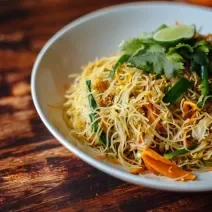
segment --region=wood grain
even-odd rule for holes
[[[23,212],[30,211],[77,211],[81,212],[86,211],[167,211],[172,212],[179,211],[212,211],[211,193],[189,194],[163,192],[140,187],[120,181],[105,174],[90,166],[79,159],[67,150],[57,141],[53,138],[43,125],[34,108],[30,92],[30,78],[32,66],[39,51],[50,37],[57,31],[65,25],[82,15],[106,6],[128,2],[128,0],[76,0],[0,0],[0,211],[4,212],[11,211],[19,211]]]

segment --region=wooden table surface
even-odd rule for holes
[[[194,211],[212,211],[212,193],[190,194],[175,193],[156,191],[126,183],[107,175],[85,163],[63,147],[48,131],[43,124],[38,116],[33,105],[30,90],[30,77],[33,64],[38,53],[48,39],[58,30],[73,20],[85,14],[95,10],[109,5],[127,2],[126,0],[24,0],[0,0],[0,211],[4,212],[11,211],[61,211],[118,211]]]

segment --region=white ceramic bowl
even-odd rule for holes
[[[151,31],[163,23],[168,24],[172,24],[176,21],[187,24],[195,24],[199,27],[203,27],[203,33],[207,33],[212,32],[212,11],[209,9],[174,3],[158,3],[135,3],[116,6],[94,12],[79,19],[66,26],[50,39],[38,56],[33,69],[31,81],[32,96],[36,108],[42,120],[51,133],[67,148],[83,160],[95,167],[113,176],[126,181],[140,185],[153,188],[172,191],[205,191],[212,190],[212,172],[197,174],[197,180],[192,182],[176,182],[166,178],[154,176],[150,174],[143,176],[136,176],[128,173],[119,167],[111,164],[107,164],[94,158],[92,152],[85,147],[77,145],[75,141],[68,138],[68,129],[62,117],[62,111],[59,109],[52,109],[47,105],[56,105],[61,106],[63,103],[63,98],[65,90],[64,85],[70,83],[67,76],[71,73],[81,72],[81,66],[84,65],[98,57],[106,56],[118,52],[118,44],[124,39],[138,35],[141,32]]]

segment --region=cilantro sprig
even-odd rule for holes
[[[166,54],[165,52],[165,48],[157,44],[151,46],[144,51],[141,51],[137,54],[129,59],[128,61],[131,65],[144,70],[145,72],[145,68],[149,66],[153,73],[157,75],[165,74],[167,78],[171,78],[174,75],[175,71],[179,71],[184,69],[184,65],[181,57],[175,53],[175,55],[173,54]]]
[[[135,67],[144,71],[158,75],[165,75],[169,79],[173,78],[171,77],[181,76],[185,70],[185,63],[190,65],[190,71],[195,71],[199,76],[201,80],[201,96],[198,102],[198,107],[204,107],[204,106],[208,100],[212,99],[212,93],[209,88],[209,77],[212,76],[212,45],[203,39],[198,39],[192,36],[190,39],[180,40],[176,43],[168,42],[169,43],[158,42],[153,38],[155,33],[162,29],[166,28],[169,26],[163,25],[155,31],[148,33],[141,33],[138,37],[129,39],[124,41],[120,44],[120,48],[123,54],[114,66],[109,75],[109,77],[113,78],[120,65],[126,62],[129,67]]]

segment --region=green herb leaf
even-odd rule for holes
[[[101,141],[106,145],[107,143],[107,136],[105,132],[103,131],[100,136]],[[108,137],[108,141],[110,145],[111,141]]]
[[[122,55],[116,63],[113,68],[110,72],[108,77],[113,78],[115,74],[117,68],[122,64],[127,61],[130,57],[129,55]]]
[[[167,93],[164,97],[163,99],[164,103],[171,103],[175,102],[178,98],[192,86],[192,83],[188,80],[185,78],[181,78]]]
[[[152,67],[152,72],[158,75],[165,73],[163,74],[165,74],[167,78],[171,78],[174,74],[175,71],[182,70],[184,67],[182,62],[179,62],[175,61],[171,55],[167,56],[164,52],[166,50],[162,47],[158,45],[154,45],[147,49],[145,53],[141,52],[130,58],[128,62],[132,65],[138,68],[142,69],[143,68],[146,72],[145,67]]]
[[[169,92],[170,86],[169,85],[167,86],[165,86],[164,91],[165,94],[167,94],[168,90]]]
[[[202,85],[201,94],[207,96],[209,92],[209,88],[208,75],[208,69],[207,65],[202,65],[201,68],[201,83]]]
[[[182,155],[187,153],[191,150],[195,150],[193,149],[197,148],[198,145],[195,144],[191,146],[187,149],[189,150],[185,149],[181,149],[174,152],[172,152],[164,154],[164,157],[167,159],[171,159],[180,155]]]
[[[174,54],[172,55],[168,55],[167,58],[168,59],[166,63],[167,66],[164,67],[164,72],[166,76],[168,79],[172,77],[173,76],[175,72],[177,72],[181,73],[182,70],[184,70],[184,66],[183,62],[180,61],[180,57],[177,58],[176,53],[174,56]]]
[[[212,95],[204,96],[206,95],[201,95],[197,103],[197,105],[199,108],[203,108],[209,99],[212,99]]]
[[[89,103],[90,107],[94,110],[98,107],[96,102],[92,94],[89,94],[88,99],[89,99]],[[86,83],[87,88],[90,93],[91,91],[91,80],[87,80]]]
[[[192,54],[191,53],[191,58],[194,62],[195,63],[200,66],[203,65],[209,64],[208,63],[208,59],[206,54],[205,53],[198,50],[196,51]]]
[[[90,113],[89,116],[90,120],[92,124],[92,128],[94,132],[98,132],[99,126],[98,127],[97,113]]]
[[[176,62],[181,62],[181,63],[183,66],[180,68],[184,69],[183,61],[184,60],[182,56],[180,54],[176,53],[170,53],[168,54],[167,55],[168,59],[169,59]]]
[[[145,45],[144,45],[142,40],[138,38],[132,38],[130,39],[129,39],[125,41],[122,42],[119,47],[120,47],[121,50],[124,54],[131,55],[135,52],[140,49],[144,49],[145,47]]]
[[[188,53],[189,51],[190,53],[194,51],[193,50],[192,46],[190,46],[189,44],[181,43],[180,43],[178,44],[174,47],[169,48],[168,53],[173,53],[177,52],[182,54],[183,55]]]
[[[197,44],[194,45],[194,49],[198,49],[200,51],[206,53],[204,54],[208,54],[209,53],[211,49],[211,45],[206,41],[205,40],[201,40],[195,43]]]
[[[201,78],[201,86],[202,84],[201,92],[201,96],[198,101],[197,106],[200,108],[204,107],[208,99],[212,98],[211,97],[209,94],[209,79],[210,65],[209,60],[207,54],[209,51],[209,47],[207,46],[207,42],[202,41],[198,41],[194,47],[195,51],[191,55],[191,68],[199,74]]]
[[[142,68],[141,69],[146,66],[152,66],[152,68],[156,74],[162,74],[163,70],[163,62],[160,62],[164,60],[164,58],[162,54],[153,53],[149,52],[142,54],[138,54],[133,57],[130,58],[128,62],[132,65],[138,68]]]
[[[91,92],[91,80],[86,80],[86,86],[89,92]]]
[[[90,108],[95,112],[90,113],[89,116],[90,120],[92,124],[93,131],[96,132],[98,131],[99,125],[98,127],[97,114],[96,109],[98,108],[97,104],[92,94],[89,94],[88,97],[89,104]],[[91,92],[91,80],[87,80],[86,82],[86,86],[89,92]]]
[[[146,52],[155,53],[164,53],[165,52],[165,48],[163,46],[156,44],[152,45],[151,44],[147,50],[146,48]]]

